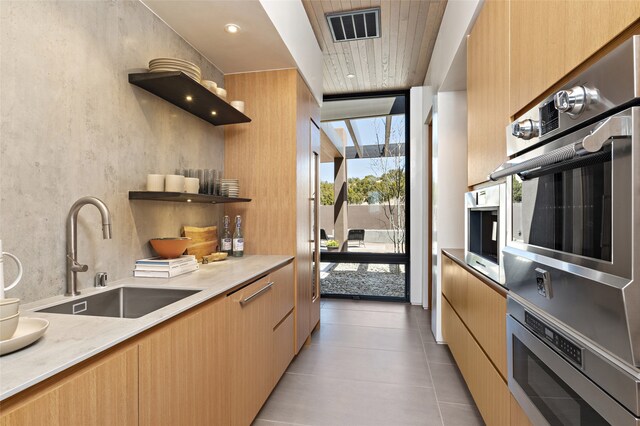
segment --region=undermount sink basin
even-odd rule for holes
[[[98,316],[124,318],[138,318],[199,292],[199,290],[152,288],[123,287],[109,290],[35,311],[37,312],[76,315]]]

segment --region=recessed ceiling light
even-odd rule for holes
[[[187,97],[186,95],[186,100],[188,101],[192,101],[193,97],[192,99],[192,96],[188,95]]]
[[[347,74],[347,78],[355,78],[355,74],[349,73],[351,74]]]
[[[234,34],[239,32],[240,28],[238,25],[231,23],[226,25],[225,26],[225,31],[231,34]]]
[[[211,115],[214,116],[218,115],[217,114],[217,112],[215,111],[211,111]]]

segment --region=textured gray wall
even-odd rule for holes
[[[131,275],[135,259],[153,255],[147,240],[157,236],[176,236],[184,224],[199,226],[219,223],[223,207],[128,200],[128,190],[144,190],[147,173],[173,173],[176,168],[223,168],[223,131],[128,83],[127,74],[142,69],[154,57],[181,57],[197,63],[203,69],[203,77],[223,83],[223,75],[138,1],[56,1],[30,2],[1,0],[0,8],[0,234],[5,250],[17,255],[25,266],[25,276],[17,288],[7,293],[7,297],[19,297],[28,302],[63,293],[65,285],[65,219],[71,204],[81,196],[94,195],[106,202],[112,212],[113,240],[102,240],[99,212],[92,206],[83,207],[79,216],[79,261],[91,266],[88,272],[78,274],[80,288],[91,286],[96,271],[108,271],[111,281]],[[7,265],[5,274],[7,281],[14,276],[14,269]]]

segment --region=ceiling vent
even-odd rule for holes
[[[333,37],[334,42],[340,42],[358,40],[380,37],[380,8],[373,8],[346,12],[342,12],[329,14],[325,15]]]

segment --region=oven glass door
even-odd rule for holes
[[[512,176],[512,241],[564,253],[610,262],[612,258],[612,152],[610,147],[602,152],[583,158],[566,162],[559,166]]]
[[[579,426],[591,426],[610,425],[546,365],[515,335],[511,335],[513,342],[513,369],[512,376],[541,414],[550,425]]]

